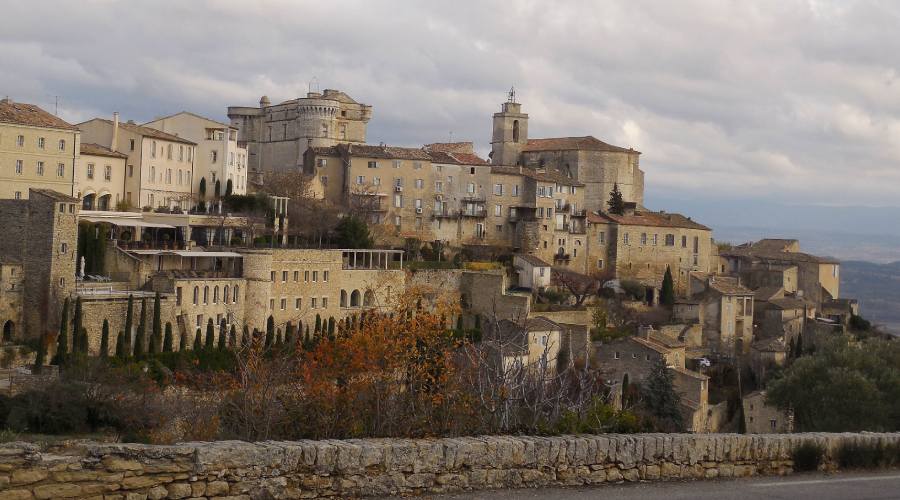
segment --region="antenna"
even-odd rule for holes
[[[319,82],[318,78],[314,76],[309,82],[308,85],[308,92],[312,93],[313,92],[319,93],[320,91]]]
[[[515,91],[514,86],[511,86],[511,87],[508,93],[508,98],[507,102],[511,103],[515,103]]]

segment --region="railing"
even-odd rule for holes
[[[486,217],[486,211],[483,207],[479,207],[480,209],[473,210],[469,209],[461,209],[459,212],[460,216],[465,217]]]

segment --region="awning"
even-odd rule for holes
[[[81,220],[98,223],[107,223],[118,226],[127,227],[149,227],[175,229],[175,226],[164,224],[146,222],[139,218],[117,217],[82,217]]]
[[[241,254],[234,252],[213,251],[209,252],[203,251],[189,251],[171,250],[149,249],[135,249],[133,250],[128,250],[128,252],[139,255],[160,255],[186,257],[198,257],[221,258],[242,258]]]

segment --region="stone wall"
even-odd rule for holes
[[[133,499],[226,498],[235,499],[340,497],[432,493],[500,488],[590,485],[620,481],[694,479],[792,473],[791,451],[803,442],[817,442],[826,448],[826,467],[833,468],[837,449],[845,442],[900,443],[900,434],[840,434],[746,435],[723,434],[713,435],[659,434],[627,435],[582,435],[551,437],[496,436],[421,440],[380,439],[245,443],[232,441],[161,446],[126,444],[99,444],[84,442],[42,450],[31,444],[18,442],[0,445],[0,499],[99,498]]]

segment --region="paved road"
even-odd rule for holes
[[[557,500],[618,499],[625,500],[662,499],[671,500],[695,500],[699,498],[713,498],[717,500],[744,500],[767,499],[800,500],[812,499],[821,500],[851,499],[858,500],[900,500],[900,471],[891,471],[882,473],[845,473],[829,475],[821,474],[799,474],[787,477],[775,477],[685,482],[650,482],[603,485],[590,488],[558,488],[505,490],[463,493],[452,495],[433,496],[428,498],[447,500],[455,499],[514,500],[538,499]]]

